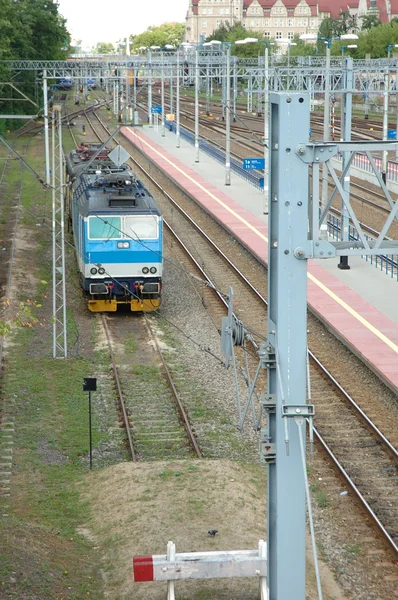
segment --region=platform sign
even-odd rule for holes
[[[393,129],[389,129],[387,135],[387,139],[396,139],[397,135],[397,134],[396,130]]]
[[[168,113],[170,114],[166,114],[166,120],[170,121],[174,121],[175,120],[175,116],[174,113]]]
[[[265,168],[265,159],[263,158],[244,158],[243,161],[243,169],[246,170],[264,170]]]
[[[113,161],[115,165],[119,167],[125,163],[130,157],[129,153],[121,146],[119,145],[111,151],[108,156]]]
[[[157,105],[151,107],[151,113],[154,114],[162,114],[162,107]]]

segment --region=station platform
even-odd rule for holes
[[[350,257],[351,270],[343,271],[337,268],[338,259],[308,260],[308,285],[307,298],[309,307],[329,329],[373,370],[394,392],[398,394],[398,282],[389,277],[379,269],[359,257]],[[231,172],[231,185],[226,187],[224,166],[200,151],[199,162],[195,164],[195,149],[181,138],[180,148],[176,148],[176,136],[166,128],[165,135],[161,136],[161,128],[145,126],[138,129],[125,128],[123,134],[154,162],[171,178],[209,212],[245,246],[263,262],[268,263],[268,236],[265,194]]]

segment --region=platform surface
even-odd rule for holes
[[[308,261],[308,304],[337,335],[375,370],[388,385],[398,393],[398,282],[360,257],[350,257],[351,270],[342,271],[337,268],[338,258]],[[161,168],[227,227],[246,246],[263,261],[268,262],[268,233],[265,195],[231,171],[231,186],[225,186],[225,167],[201,151],[199,155],[199,163],[195,163],[195,149],[182,138],[180,148],[176,148],[176,135],[166,129],[164,138],[160,129],[145,127],[137,129],[128,129],[123,132],[131,140]]]

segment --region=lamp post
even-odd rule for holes
[[[161,136],[165,138],[165,104],[164,83],[164,57],[162,52],[161,57]]]
[[[343,45],[341,49],[341,53],[343,57],[346,49],[356,49],[358,47],[357,44],[350,44],[348,45]]]
[[[177,142],[176,147],[179,148],[180,146],[180,52],[181,48],[184,50],[193,47],[188,42],[183,42],[177,50],[177,66],[176,89],[176,134]],[[184,78],[184,72],[183,75]]]
[[[151,58],[152,56],[150,48],[148,51],[148,107],[148,122],[150,127],[152,127],[152,69]]]
[[[283,45],[287,46],[287,53],[288,61],[287,65],[289,69],[290,67],[290,48],[291,46],[295,46],[298,44],[295,42],[290,41],[292,40],[285,38],[283,38],[275,41],[279,45]]]
[[[195,149],[195,162],[198,163],[199,161],[199,46],[197,43],[195,51],[195,135],[194,141]]]

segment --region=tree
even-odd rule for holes
[[[232,27],[228,21],[222,23],[213,33],[206,38],[206,42],[215,40],[232,43],[247,38],[264,39],[261,33],[247,29],[239,22],[235,23]],[[250,43],[243,45],[233,45],[231,49],[231,53],[239,57],[254,57],[264,53],[264,47],[262,44]]]
[[[0,44],[0,60],[22,59],[29,60],[64,59],[68,56],[70,47],[70,35],[66,28],[66,22],[58,12],[58,3],[54,0],[0,0],[0,25],[1,29]],[[27,95],[34,97],[35,89],[35,74],[31,71],[19,73],[18,86]],[[11,114],[15,113],[23,114],[32,108],[25,102],[10,102],[4,101],[1,105],[2,112]],[[7,81],[11,79],[11,74],[4,65],[0,65],[0,81]],[[16,126],[15,119],[8,122],[1,120],[0,127],[2,131]],[[3,87],[2,92],[10,89]],[[1,93],[2,98],[8,95]]]
[[[166,45],[171,45],[178,47],[183,40],[185,29],[185,24],[181,23],[165,23],[157,27],[151,26],[144,32],[133,37],[130,37],[131,46],[134,51],[141,47],[159,46],[163,47]]]
[[[91,53],[94,54],[115,54],[116,52],[115,46],[112,43],[108,42],[98,42],[96,46],[92,49]]]
[[[369,30],[360,31],[358,43],[358,48],[355,55],[359,58],[365,58],[366,54],[370,54],[371,58],[379,58],[387,56],[387,49],[389,45],[393,45],[398,43],[398,23],[390,23],[382,24]]]
[[[374,15],[365,15],[362,20],[362,28],[361,26],[362,31],[367,30],[369,30],[375,27],[381,26],[381,22],[379,18]]]
[[[319,28],[319,37],[322,37],[328,39],[339,36],[340,34],[340,23],[338,19],[330,18],[328,17],[323,20]]]

